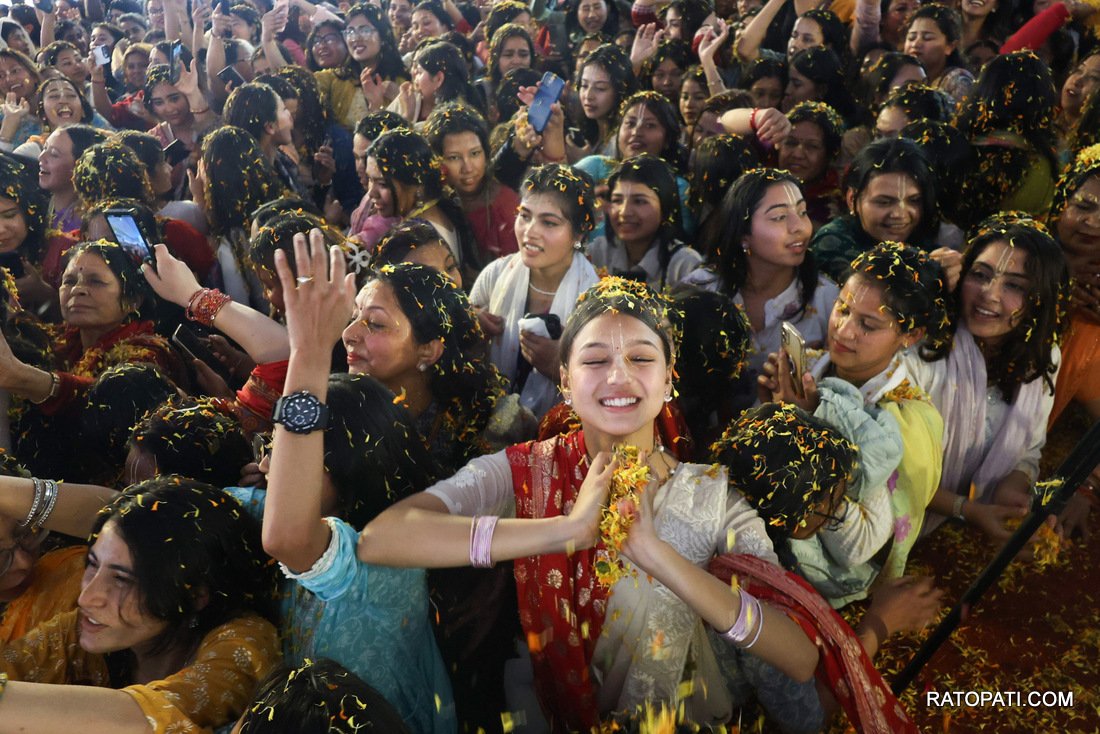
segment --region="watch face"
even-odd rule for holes
[[[283,405],[283,418],[288,426],[293,426],[297,428],[307,428],[317,423],[317,419],[320,414],[320,404],[317,399],[301,395]]]
[[[285,397],[282,407],[281,421],[290,431],[301,430],[310,430],[318,425],[321,411],[321,404],[313,395],[301,395],[297,394]]]

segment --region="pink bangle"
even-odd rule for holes
[[[500,518],[496,516],[475,516],[471,526],[470,551],[470,558],[471,566],[477,568],[490,568],[494,565],[491,558],[491,544],[496,525]]]
[[[720,633],[721,637],[736,645],[742,645],[755,628],[758,637],[761,620],[761,613],[760,602],[749,593],[739,589],[741,606],[737,619],[730,629]]]

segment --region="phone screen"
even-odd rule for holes
[[[177,40],[173,42],[171,47],[169,64],[170,68],[170,80],[173,84],[179,81],[182,59],[182,42]]]
[[[136,261],[140,262],[150,259],[154,259],[154,253],[141,232],[133,216],[128,214],[107,213],[105,217],[117,241]]]

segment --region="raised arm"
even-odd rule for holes
[[[735,49],[738,57],[744,62],[751,62],[760,56],[759,51],[770,26],[787,0],[768,0],[761,10],[750,21],[737,41]]]
[[[290,355],[290,347],[286,328],[263,314],[245,305],[231,302],[220,309],[214,319],[214,326],[242,346],[251,358],[258,364],[286,360]],[[158,296],[185,309],[195,294],[202,289],[193,273],[185,263],[171,255],[164,244],[156,244],[155,248],[157,263],[156,270],[146,263],[142,267],[143,273]]]
[[[355,286],[353,275],[345,274],[345,260],[337,247],[326,252],[320,230],[312,230],[307,246],[305,234],[294,237],[295,262],[298,274],[297,280],[283,251],[276,251],[276,269],[283,288],[290,348],[290,359],[283,395],[306,390],[324,403],[327,395],[331,351],[354,309]],[[311,569],[329,546],[332,532],[322,516],[322,487],[324,472],[324,433],[320,430],[305,434],[292,433],[276,423],[262,530],[263,545],[266,552],[298,574]]]

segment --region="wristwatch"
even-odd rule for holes
[[[282,396],[276,401],[272,418],[273,422],[284,426],[288,431],[298,434],[307,434],[315,430],[322,430],[326,428],[329,420],[329,408],[316,397],[307,391],[303,390]]]

